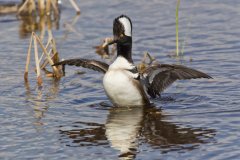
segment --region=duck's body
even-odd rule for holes
[[[136,68],[133,64],[129,63],[125,58],[120,56],[115,60],[113,64],[110,65],[108,70],[104,76],[103,81],[103,85],[106,93],[111,100],[115,105],[119,105],[120,104],[124,106],[140,105],[144,105],[149,104],[149,101],[139,80],[139,73],[137,72],[135,73],[133,72]]]
[[[132,24],[130,18],[124,15],[115,18],[113,26],[114,42],[110,43],[117,43],[117,57],[115,61],[109,66],[108,64],[98,61],[94,60],[80,59],[74,59],[66,60],[53,65],[65,65],[65,64],[85,67],[105,73],[103,80],[103,85],[106,93],[112,103],[118,106],[131,106],[148,105],[150,102],[146,94],[146,92],[152,97],[154,98],[158,95],[167,87],[175,81],[179,79],[211,78],[210,76],[202,72],[180,65],[174,65],[162,64],[152,65],[147,68],[140,74],[133,62],[132,57]]]

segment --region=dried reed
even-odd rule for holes
[[[37,76],[37,82],[39,86],[42,85],[41,70],[42,70],[48,73],[48,77],[51,73],[51,77],[56,77],[57,79],[61,78],[63,74],[61,70],[61,65],[60,67],[52,66],[55,63],[59,61],[59,57],[54,39],[51,34],[50,37],[46,46],[44,46],[38,35],[37,35],[33,31],[31,36],[28,50],[26,63],[24,77],[25,82],[29,81],[28,80],[28,78],[30,59],[31,55],[32,43],[34,43],[34,47],[35,61]],[[39,45],[42,51],[42,55],[41,56],[39,60],[38,48],[38,45]],[[51,72],[47,71],[46,68],[46,67],[49,63],[53,71]],[[50,47],[51,45],[51,49]]]

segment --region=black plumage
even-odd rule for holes
[[[96,71],[103,72],[101,73],[106,73],[109,67],[109,65],[103,62],[95,60],[81,59],[67,59],[69,60],[65,60],[54,64],[53,66],[62,65],[79,66],[86,68],[92,69]]]
[[[142,83],[143,81],[147,91],[147,92],[150,96],[154,98],[162,92],[169,86],[174,82],[177,80],[195,79],[200,78],[206,78],[211,79],[212,77],[200,71],[190,68],[181,65],[177,65],[173,64],[174,65],[164,64],[155,64],[153,65],[148,67],[143,73],[141,77],[142,77]]]

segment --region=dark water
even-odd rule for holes
[[[45,77],[42,89],[37,86],[33,69],[35,64],[31,62],[30,82],[25,85],[23,79],[25,61],[29,40],[29,35],[23,27],[28,23],[18,20],[14,14],[0,16],[0,102],[0,159],[119,159],[135,158],[143,159],[240,159],[240,92],[239,88],[240,48],[240,3],[236,0],[221,1],[213,0],[209,1],[205,0],[201,1],[194,0],[188,1],[181,1],[179,23],[180,40],[184,40],[184,55],[179,58],[169,56],[175,51],[175,11],[176,1],[118,1],[111,0],[100,1],[94,0],[90,1],[79,1],[82,13],[75,24],[70,29],[70,25],[75,17],[75,13],[67,1],[64,1],[58,30],[53,25],[53,32],[61,57],[65,59],[69,58],[78,57],[101,59],[95,52],[93,46],[100,44],[102,39],[112,35],[112,22],[115,17],[121,14],[127,14],[132,18],[134,29],[133,59],[137,62],[141,61],[143,53],[147,51],[161,62],[168,63],[180,63],[203,71],[213,76],[213,80],[201,80],[179,81],[166,90],[162,97],[170,97],[174,100],[164,100],[156,99],[152,100],[155,105],[151,108],[113,108],[105,94],[101,83],[102,75],[93,71],[84,70],[88,74],[76,74],[77,71],[84,71],[80,68],[67,67],[67,75],[58,81]],[[108,62],[111,60],[102,60]]]

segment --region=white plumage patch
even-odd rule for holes
[[[114,62],[111,66],[110,64],[109,70],[110,69],[120,70],[118,69],[126,70],[131,70],[135,68],[135,66],[131,63],[130,63],[123,57],[119,56]],[[139,75],[139,73],[128,73],[128,75],[132,78],[137,78]]]
[[[127,36],[132,36],[132,35],[131,32],[132,34],[131,28],[131,24],[129,20],[130,19],[128,19],[125,17],[121,17],[119,20],[122,24],[124,27],[124,34]]]
[[[111,69],[128,69],[129,70],[134,68],[135,66],[131,63],[127,61],[129,60],[125,60],[127,59],[121,56],[118,56],[117,58],[110,66]]]
[[[139,90],[133,81],[135,81],[135,83],[140,83],[134,80],[138,75],[138,73],[133,73],[127,70],[132,70],[135,66],[127,61],[126,59],[122,57],[118,57],[115,61],[109,68],[104,77],[103,82],[104,88],[106,92],[109,97],[113,102],[113,103],[118,104],[123,106],[138,105],[143,105],[143,98]]]

